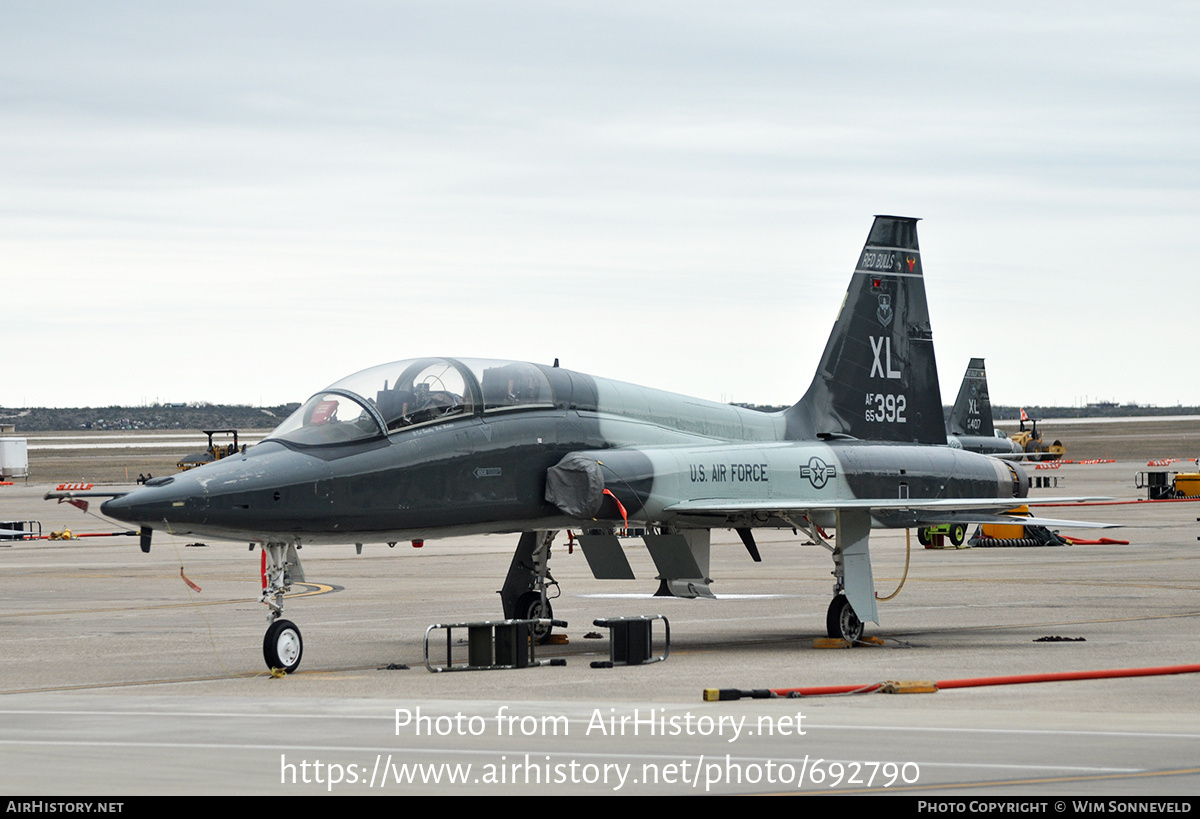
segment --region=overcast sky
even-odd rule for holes
[[[1200,5],[1189,2],[1070,3],[708,2],[73,2],[0,0],[0,297],[5,308],[0,406],[95,406],[177,401],[271,404],[301,400],[344,375],[386,361],[428,355],[527,359],[716,400],[790,404],[807,388],[874,214],[917,215],[944,402],[952,401],[969,357],[985,356],[994,403],[1072,405],[1087,400],[1200,405],[1198,234],[1200,211]]]

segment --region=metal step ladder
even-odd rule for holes
[[[568,627],[566,621],[541,619],[525,619],[430,625],[426,630],[424,645],[424,663],[430,672],[512,669],[551,665],[566,666],[566,659],[536,660],[534,628],[540,626]],[[445,630],[446,659],[444,665],[435,665],[430,658],[431,635],[438,630]],[[456,646],[454,633],[465,629],[467,633],[466,642]],[[455,648],[459,648],[459,659],[455,659]],[[461,651],[465,646],[466,658],[461,657]]]

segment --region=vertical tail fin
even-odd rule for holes
[[[946,444],[945,427],[917,236],[915,218],[876,216],[815,376],[803,398],[785,413],[787,439],[810,439],[823,434],[846,435],[865,440]]]
[[[994,436],[993,416],[991,407],[983,358],[971,358],[950,416],[947,430],[949,434],[961,436]]]

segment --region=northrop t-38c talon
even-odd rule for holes
[[[1022,447],[994,427],[984,362],[983,358],[971,358],[947,424],[948,429],[947,438],[950,446],[1009,460],[1020,460],[1025,456]]]
[[[269,565],[263,601],[271,608],[263,652],[269,666],[291,671],[301,662],[300,629],[280,616],[290,582],[304,580],[296,549],[308,544],[382,542],[479,533],[522,533],[501,596],[507,618],[550,618],[548,549],[557,530],[582,529],[581,545],[596,577],[633,577],[613,529],[638,526],[658,568],[662,589],[683,596],[708,596],[710,530],[735,528],[753,560],[760,560],[753,529],[767,527],[799,529],[832,552],[836,581],[826,620],[829,634],[857,641],[867,620],[878,622],[868,543],[871,528],[1012,520],[998,514],[1027,494],[1029,481],[1019,466],[947,446],[914,218],[878,216],[874,222],[815,376],[801,401],[785,411],[769,414],[580,374],[556,366],[493,360],[426,358],[391,363],[351,375],[313,396],[271,434],[247,452],[170,477],[160,477],[103,505],[105,515],[141,526],[144,550],[154,530],[260,543]]]
[[[1048,446],[1043,446],[1041,437],[1037,430],[1037,420],[1032,420],[1033,431],[1026,430],[1025,422],[1029,420],[1021,409],[1021,432],[1013,439],[994,427],[986,374],[983,358],[971,358],[954,406],[947,422],[947,439],[950,446],[1009,460],[1027,460],[1036,461],[1061,459],[1064,449],[1058,440]]]

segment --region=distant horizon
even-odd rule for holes
[[[175,412],[183,416],[216,418],[226,416],[230,413],[242,413],[240,425],[247,429],[271,429],[300,407],[301,402],[291,401],[282,405],[266,407],[232,403],[201,402],[183,406],[166,403],[155,405],[112,405],[100,407],[30,407],[14,412],[12,407],[0,407],[0,425],[19,426],[22,418],[31,418],[35,413],[51,417],[41,419],[32,431],[64,431],[87,429],[94,431],[110,431],[122,429],[114,424],[129,423],[146,424],[145,413],[153,413],[166,417],[165,426],[140,426],[136,429],[181,429],[181,420],[173,418]],[[1028,403],[1024,406],[992,405],[995,425],[1018,425],[1022,408],[1039,422],[1072,423],[1101,422],[1105,420],[1139,419],[1144,420],[1179,420],[1200,418],[1200,406],[1187,407],[1115,406],[1060,407]],[[755,405],[743,402],[730,402],[732,406],[740,406],[763,412],[779,412],[793,405]],[[55,417],[61,414],[73,414],[71,425]],[[221,420],[209,420],[199,426],[222,426]],[[952,406],[943,404],[942,411],[948,418]],[[135,415],[138,419],[122,418],[126,412]],[[100,424],[95,430],[91,430],[91,424]]]
[[[10,412],[23,413],[34,410],[133,409],[193,409],[234,407],[265,411],[288,407],[298,408],[304,401],[291,401],[272,405],[233,402],[198,401],[184,403],[178,402],[164,403],[61,406],[41,406],[19,407],[0,406],[0,413]],[[1160,410],[1173,409],[1200,409],[1200,405],[1163,405],[1131,403],[1115,404],[1060,405],[1032,402],[1020,405],[991,404],[993,411],[1018,411],[1023,408],[1087,410],[1130,409]],[[720,401],[725,404],[750,408],[775,407],[782,409],[792,406],[795,402],[784,404],[773,404],[737,401]],[[943,403],[943,407],[948,410],[954,405]],[[0,418],[18,416],[8,416],[0,414]]]

